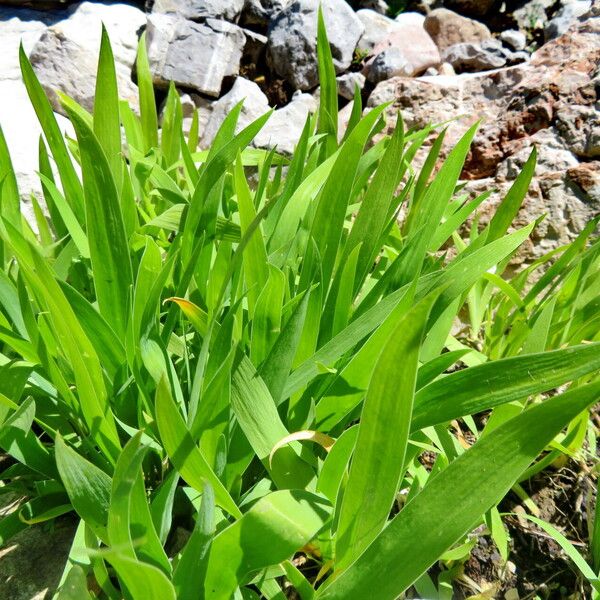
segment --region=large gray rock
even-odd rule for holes
[[[145,14],[140,10],[130,5],[117,3],[109,4],[85,2],[74,6],[67,12],[65,17],[44,31],[31,52],[30,60],[42,85],[49,96],[55,110],[62,110],[56,94],[57,89],[64,92],[89,110],[93,109],[93,100],[102,24],[106,27],[110,38],[114,56],[120,96],[134,105],[137,101],[137,88],[131,78],[132,68],[135,60],[139,31],[146,21]]]
[[[452,65],[457,72],[474,72],[483,71],[503,67],[506,63],[506,56],[499,43],[494,40],[487,40],[489,41],[478,43],[459,43],[449,47],[442,52],[442,60]]]
[[[212,105],[212,111],[205,130],[200,142],[201,147],[206,148],[210,146],[217,132],[225,118],[236,104],[242,100],[244,101],[235,132],[238,132],[261,116],[269,110],[268,100],[257,84],[242,77],[237,77],[231,90]]]
[[[586,14],[590,9],[592,4],[591,0],[574,0],[561,7],[546,26],[544,32],[546,40],[551,40],[565,33],[571,25],[575,23],[578,18]]]
[[[153,7],[153,12],[158,13],[175,14],[190,20],[200,20],[213,17],[233,21],[237,20],[244,6],[244,0],[155,0]]]
[[[299,139],[309,114],[314,113],[317,109],[317,103],[311,94],[297,92],[293,97],[290,103],[274,112],[264,127],[258,134],[253,142],[254,147],[271,149],[276,148],[278,152],[288,155],[292,154]]]
[[[584,158],[595,158],[600,157],[600,114],[595,106],[565,105],[560,108],[556,113],[557,127],[562,137],[570,150],[578,156]]]
[[[384,80],[399,76],[403,76],[407,77],[413,75],[413,67],[408,61],[404,53],[398,47],[390,47],[377,55],[369,65],[367,75],[369,81],[376,84]]]
[[[296,0],[273,20],[269,29],[269,57],[274,70],[297,89],[307,90],[316,86],[318,82],[317,55],[316,50],[317,14],[320,3],[319,0]],[[364,30],[364,25],[344,0],[328,0],[322,7],[336,72],[341,73],[350,66],[356,46]]]
[[[432,11],[426,16],[424,27],[438,47],[441,52],[450,46],[459,43],[484,41],[492,38],[491,33],[485,25],[479,22],[460,15],[447,9],[441,8]]]
[[[244,25],[267,27],[272,19],[284,9],[291,4],[292,0],[246,0],[241,19]]]
[[[150,65],[155,85],[166,88],[171,80],[177,85],[193,89],[214,97],[219,97],[224,77],[237,75],[246,38],[241,28],[233,24],[218,19],[208,19],[201,24],[170,15],[158,14],[152,14],[148,17],[147,40]]]

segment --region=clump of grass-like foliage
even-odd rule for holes
[[[438,166],[443,130],[431,146],[423,169],[415,174],[410,163],[436,128],[406,131],[399,116],[392,136],[381,136],[385,105],[362,115],[359,93],[344,138],[338,142],[335,74],[321,18],[319,25],[320,110],[308,119],[293,157],[255,149],[249,145],[270,114],[237,131],[240,104],[229,113],[208,151],[198,152],[198,120],[184,138],[178,94],[170,88],[159,142],[154,94],[142,37],[137,60],[141,116],[118,100],[114,63],[106,32],[102,37],[94,114],[89,114],[68,97],[61,97],[77,139],[62,137],[48,101],[21,49],[22,76],[44,132],[39,151],[39,170],[48,217],[33,198],[38,230],[35,234],[20,214],[18,189],[4,140],[0,133],[0,448],[15,460],[3,471],[1,491],[22,499],[18,510],[0,521],[1,543],[25,527],[74,512],[80,520],[58,598],[204,599],[282,598],[285,586],[293,586],[302,600],[395,599],[412,585],[426,598],[437,591],[426,570],[437,561],[447,566],[469,552],[468,532],[485,522],[504,559],[509,549],[497,503],[519,482],[562,458],[582,453],[593,438],[587,411],[600,396],[599,242],[591,243],[595,220],[573,244],[554,253],[552,266],[539,278],[540,262],[508,282],[500,275],[536,224],[506,233],[525,196],[536,162],[533,154],[488,225],[463,242],[457,232],[489,194],[467,201],[457,183],[477,126],[472,127]],[[597,590],[600,558],[600,526],[595,523],[585,557],[565,540],[564,548]],[[470,334],[457,339],[451,328],[459,311],[469,315]],[[173,544],[173,532],[182,526],[191,533],[183,546]],[[434,457],[431,469],[418,460],[424,450]],[[485,411],[490,414],[485,427],[471,416]],[[470,429],[470,445],[460,430]]]

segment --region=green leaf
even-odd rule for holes
[[[81,566],[77,565],[72,565],[69,571],[65,581],[61,587],[56,600],[92,600],[92,597],[89,592],[87,586],[87,580],[85,572]]]
[[[204,482],[208,481],[214,489],[217,504],[235,517],[241,517],[241,512],[196,445],[188,430],[182,417],[171,396],[170,390],[166,381],[162,378],[157,388],[156,401],[156,419],[161,439],[168,456],[183,478],[197,491],[202,491],[204,487]]]
[[[19,192],[15,173],[12,164],[6,141],[1,126],[0,128],[0,213],[16,227],[19,227],[21,218]]]
[[[139,94],[141,121],[144,143],[144,151],[147,152],[152,148],[158,147],[158,123],[155,98],[152,80],[147,53],[146,40],[146,32],[141,35],[138,45],[136,64],[136,69]]]
[[[121,554],[134,560],[139,559],[152,564],[170,575],[171,565],[163,549],[153,524],[147,502],[141,465],[148,448],[141,445],[142,432],[138,432],[125,446],[118,459],[113,477],[107,528],[109,541],[112,546],[119,548]]]
[[[283,561],[314,538],[323,527],[329,515],[329,506],[321,497],[299,490],[286,490],[272,493],[262,498],[239,520],[225,529],[214,538],[210,553],[205,584],[205,599],[210,600],[231,600],[236,589],[244,580],[248,574]]]
[[[521,473],[567,423],[600,397],[600,382],[562,394],[532,408],[497,428],[460,456],[438,475],[430,479],[424,489],[408,503],[358,559],[329,584],[321,587],[316,598],[327,600],[368,597],[373,594],[373,582],[377,581],[377,598],[381,600],[394,600],[418,578],[447,550],[475,526],[485,512],[505,495]],[[399,560],[403,568],[398,569]]]
[[[305,488],[314,478],[314,473],[311,467],[299,456],[297,444],[287,446],[278,451],[270,465],[268,459],[272,449],[278,442],[289,434],[278,413],[274,402],[264,382],[257,373],[250,360],[244,355],[240,355],[232,377],[232,392],[231,405],[238,421],[254,452],[270,471],[275,483],[281,488]]]
[[[121,135],[119,115],[119,104],[116,72],[113,54],[110,42],[105,26],[102,25],[100,52],[96,83],[93,120],[94,132],[105,155],[117,189],[121,187],[122,174],[121,151]]]
[[[305,321],[310,297],[310,289],[303,296],[280,334],[276,339],[270,352],[260,369],[260,375],[268,388],[274,401],[278,405],[282,399],[282,393],[297,351]]]
[[[106,558],[114,567],[119,577],[124,583],[127,590],[133,600],[177,600],[175,590],[171,582],[164,573],[154,566],[131,558],[119,553],[107,553]]]
[[[411,421],[419,355],[430,310],[437,297],[437,293],[424,299],[408,312],[398,324],[383,346],[372,374],[363,407],[348,481],[341,505],[336,541],[336,564],[339,569],[343,569],[356,559],[382,530],[388,518],[402,476]]]
[[[124,336],[129,315],[130,297],[133,284],[132,268],[117,189],[105,155],[94,133],[85,122],[71,107],[67,106],[66,109],[77,133],[81,155],[85,197],[86,224],[96,293],[101,314],[120,337]]]
[[[66,145],[50,104],[42,87],[37,78],[21,43],[19,50],[19,59],[23,81],[55,161],[67,200],[77,217],[82,221],[84,213],[84,204],[82,187],[68,153]]]
[[[317,132],[326,135],[327,155],[333,154],[337,146],[338,105],[337,80],[330,46],[328,39],[321,5],[319,6],[317,28],[317,54],[320,89],[318,128]]]
[[[32,397],[28,397],[11,416],[2,422],[0,426],[0,447],[9,455],[31,469],[50,478],[55,478],[57,474],[56,468],[49,452],[31,429],[36,410],[36,406]]]
[[[245,248],[243,256],[244,270],[244,275],[248,292],[248,299],[250,316],[252,319],[258,297],[266,283],[269,275],[267,255],[259,225],[258,231],[252,237]],[[235,184],[240,218],[241,234],[245,235],[248,231],[251,224],[256,219],[256,212],[242,165],[241,158],[239,154],[235,166]]]
[[[57,434],[56,441],[56,461],[59,473],[73,507],[78,514],[101,540],[107,540],[106,529],[110,502],[111,478],[105,473],[65,444],[61,436]]]
[[[208,566],[208,559],[212,541],[215,534],[214,493],[209,483],[204,486],[202,497],[201,506],[196,519],[195,529],[183,550],[174,573],[173,580],[178,600],[195,600],[204,598],[204,582]]]
[[[493,407],[547,391],[596,371],[600,368],[600,343],[595,343],[571,347],[544,353],[518,356],[489,362],[456,372],[435,381],[417,392],[413,414],[413,431],[418,429],[482,411]]]

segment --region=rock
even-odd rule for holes
[[[44,31],[31,52],[30,60],[42,85],[49,96],[55,110],[63,111],[55,92],[59,90],[70,96],[89,110],[92,110],[98,57],[100,46],[101,26],[103,22],[110,36],[115,62],[120,96],[135,106],[137,102],[137,88],[131,79],[131,72],[135,60],[138,38],[138,31],[144,25],[146,20],[143,12],[133,6],[118,3],[110,4],[84,2],[72,7],[63,18]]]
[[[385,0],[359,0],[358,5],[359,9],[369,9],[374,11],[380,14],[385,15],[389,12],[390,8],[388,4]]]
[[[299,139],[309,114],[314,113],[318,107],[316,102],[311,94],[296,92],[292,98],[291,102],[282,108],[275,110],[263,128],[258,134],[253,142],[254,147],[271,149],[276,148],[278,152],[288,155],[292,154]]]
[[[269,110],[268,100],[257,84],[242,77],[237,77],[231,90],[212,105],[212,112],[208,121],[204,134],[201,138],[201,147],[205,148],[209,147],[224,119],[231,110],[240,100],[244,101],[235,131],[238,132]]]
[[[208,19],[201,24],[170,15],[152,14],[148,17],[147,40],[150,65],[155,85],[166,88],[171,80],[178,86],[190,88],[215,97],[219,96],[224,77],[237,75],[246,38],[241,28],[233,24],[218,19]]]
[[[506,62],[507,60],[507,65],[511,66],[525,62],[527,62],[530,58],[530,54],[525,51],[519,51],[517,52],[505,52]]]
[[[545,40],[551,40],[565,33],[574,22],[580,17],[587,13],[590,9],[592,4],[591,0],[574,0],[562,6],[546,26],[544,30]]]
[[[76,528],[76,520],[67,516],[56,520],[50,533],[46,523],[31,526],[14,536],[0,551],[0,597],[12,600],[40,600],[53,597],[60,582],[60,578],[67,562]]]
[[[579,162],[574,154],[569,150],[554,126],[542,130],[524,139],[519,149],[504,159],[498,166],[495,176],[497,181],[510,181],[515,179],[521,171],[533,148],[537,149],[536,176],[557,172],[564,172],[573,167],[578,166]]]
[[[567,171],[568,182],[572,184],[576,190],[590,198],[597,208],[600,208],[600,161],[591,161],[571,167]]]
[[[600,18],[590,18],[574,25],[567,35],[560,36],[535,52],[528,63],[484,73],[415,78],[396,77],[378,84],[369,97],[368,107],[392,100],[393,104],[387,111],[388,122],[392,123],[398,109],[402,111],[406,128],[421,127],[429,123],[446,121],[449,115],[466,115],[461,119],[449,122],[441,154],[445,156],[470,125],[478,119],[483,120],[461,175],[467,182],[464,192],[476,194],[494,187],[500,190],[489,199],[490,206],[497,206],[529,155],[533,146],[539,151],[535,177],[515,225],[525,225],[544,213],[549,215],[534,232],[534,242],[520,252],[516,261],[527,261],[570,241],[600,209],[600,124],[599,113]],[[482,227],[493,212],[482,207]],[[416,156],[415,167],[422,163],[426,153]]]
[[[189,94],[191,101],[192,99],[192,104],[186,104],[184,110],[183,127],[184,133],[189,134],[192,124],[194,107],[197,111],[198,115],[198,127],[200,139],[202,139],[211,116],[214,102],[196,94]]]
[[[495,0],[446,0],[445,3],[449,8],[463,14],[481,17],[487,14],[495,3]]]
[[[356,12],[356,16],[360,19],[364,27],[364,31],[358,43],[358,48],[363,51],[371,53],[376,46],[380,43],[391,33],[398,28],[398,24],[392,19],[371,9],[361,9]]]
[[[316,45],[317,15],[320,0],[295,0],[292,4],[279,13],[271,23],[268,34],[269,42],[268,52],[271,64],[275,71],[297,89],[307,90],[316,86],[318,81]],[[323,7],[323,13],[336,72],[341,73],[350,66],[356,46],[364,30],[364,25],[344,0],[329,0]]]
[[[521,51],[525,49],[527,42],[525,34],[521,31],[515,30],[506,30],[500,33],[500,40],[506,45],[512,49],[516,51]]]
[[[454,68],[450,63],[446,62],[442,62],[442,63],[439,68],[439,75],[446,76],[452,76],[456,74]]]
[[[155,0],[152,10],[153,13],[170,14],[176,14],[186,19],[195,20],[202,20],[208,18],[218,18],[233,21],[237,20],[244,6],[244,0]]]
[[[413,67],[408,61],[403,52],[399,48],[391,47],[377,55],[369,65],[367,73],[367,77],[369,81],[376,84],[384,80],[399,76],[403,76],[407,77],[412,75]]]
[[[366,81],[365,77],[362,73],[356,72],[351,72],[344,74],[337,77],[338,89],[338,94],[348,100],[352,100],[354,97],[355,88],[358,87],[360,91],[363,89]]]
[[[351,102],[344,106],[338,113],[338,141],[342,140],[347,129],[348,125],[351,115],[353,107],[353,103]]]
[[[22,211],[30,223],[35,223],[33,208],[31,204],[30,193],[35,193],[37,197],[41,198],[41,185],[35,171],[39,171],[38,156],[38,150],[39,138],[42,132],[37,117],[31,104],[25,88],[21,81],[13,80],[0,81],[0,122],[11,157],[16,176],[21,198],[21,205]],[[70,123],[63,115],[55,114],[61,132],[67,132],[72,138],[75,134]]]
[[[422,13],[414,12],[407,11],[399,14],[394,18],[395,22],[401,25],[409,26],[414,27],[424,27],[425,17]]]
[[[280,12],[290,4],[292,0],[246,0],[244,8],[241,16],[240,21],[244,26],[264,27],[268,27],[270,21]]]
[[[556,126],[561,136],[571,151],[581,158],[595,158],[600,156],[600,114],[594,106],[568,105],[564,105],[557,110],[556,115]]]
[[[483,24],[460,15],[447,9],[439,8],[431,11],[425,18],[424,27],[438,47],[441,52],[451,46],[458,43],[465,43],[470,42],[474,43],[491,39],[492,35],[488,28]]]
[[[22,9],[18,11],[5,7],[0,7],[0,77],[2,81],[9,80],[20,80],[21,76],[18,54],[19,45],[22,40],[25,53],[29,54],[49,24],[51,24],[54,18],[46,12]]]
[[[400,51],[410,66],[407,74],[411,76],[420,74],[428,68],[438,66],[441,61],[440,53],[432,39],[418,21],[411,19],[409,14],[407,19],[396,23],[395,29],[391,32],[374,48],[372,53],[376,55],[387,50],[396,49]]]
[[[424,72],[423,76],[435,76],[439,75],[439,70],[434,67],[430,67]]]
[[[50,14],[45,12],[22,9],[14,16],[15,10],[2,7],[0,11],[0,117],[0,123],[12,160],[22,201],[21,206],[23,213],[31,224],[35,222],[32,205],[30,199],[30,193],[34,193],[41,198],[41,185],[35,171],[39,170],[38,159],[38,144],[41,128],[21,79],[18,55],[19,42],[22,40],[25,51],[29,54],[49,24],[56,20],[59,13]],[[56,115],[60,129],[74,137],[74,133],[67,119],[61,115]],[[0,597],[13,597],[7,592],[3,593],[0,581]],[[69,16],[65,10],[64,15]]]
[[[502,67],[507,63],[506,58],[499,44],[493,40],[489,40],[481,43],[461,43],[452,45],[443,51],[442,56],[443,61],[451,64],[456,71],[461,72],[475,72],[488,70]]]
[[[532,31],[544,28],[548,20],[546,12],[549,9],[555,4],[555,0],[530,0],[518,8],[513,11],[513,17],[520,30]]]

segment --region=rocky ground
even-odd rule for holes
[[[368,108],[391,100],[390,115],[400,108],[408,126],[451,120],[445,146],[449,147],[476,118],[484,121],[463,175],[472,194],[491,187],[500,190],[489,202],[490,210],[514,178],[534,144],[540,153],[536,177],[520,219],[527,222],[545,212],[549,216],[537,231],[538,238],[522,255],[527,258],[570,240],[600,207],[600,118],[598,110],[600,46],[600,3],[589,0],[433,0],[391,0],[390,6],[383,0],[328,0],[322,4],[338,78],[342,130],[351,108],[349,101],[357,85]],[[188,123],[194,108],[199,108],[204,147],[210,143],[227,112],[241,97],[246,99],[239,126],[254,120],[271,106],[277,109],[254,144],[291,153],[307,115],[315,110],[319,91],[315,47],[317,0],[156,0],[138,4],[17,0],[0,0],[0,120],[26,197],[38,188],[35,178],[39,129],[19,78],[17,45],[21,41],[57,111],[61,110],[55,91],[62,90],[91,110],[101,22],[106,25],[114,47],[121,95],[135,106],[137,95],[134,67],[135,49],[140,34],[146,30],[151,66],[160,102],[170,81],[180,90]],[[60,125],[68,131],[67,119],[60,118]]]

